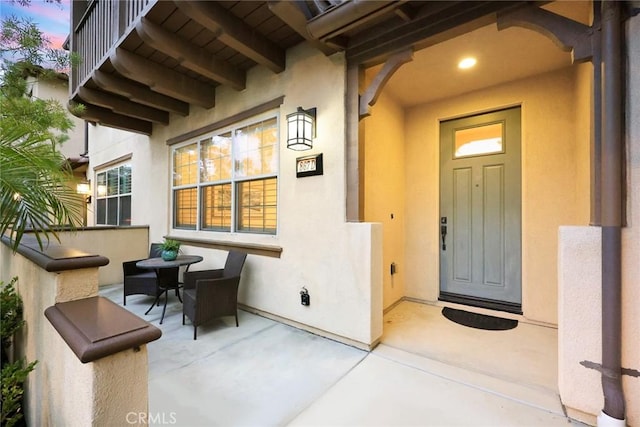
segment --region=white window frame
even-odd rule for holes
[[[170,172],[169,195],[171,207],[169,220],[171,229],[180,232],[204,232],[220,236],[229,236],[234,234],[278,236],[280,216],[280,143],[281,139],[280,130],[280,115],[279,110],[271,110],[200,135],[170,147]],[[197,180],[196,184],[174,185],[173,173],[175,173],[174,154],[176,150],[195,144],[198,155],[198,163],[201,163],[200,154],[200,144],[208,139],[231,132],[232,137],[231,148],[231,178],[214,182],[201,182],[200,172],[197,173]],[[277,132],[275,152],[276,156],[275,172],[261,175],[243,176],[236,175],[236,165],[237,157],[235,140],[235,130],[263,121],[271,120],[276,119],[276,128]],[[269,179],[276,178],[276,226],[273,232],[268,231],[242,230],[238,228],[238,222],[239,207],[237,189],[239,183]],[[203,220],[202,189],[214,185],[221,185],[227,183],[231,184],[231,222],[229,230],[223,230],[211,229],[202,227]],[[195,228],[187,227],[176,227],[176,205],[175,190],[196,188],[196,221]]]
[[[129,211],[130,218],[133,211],[133,199],[132,195],[133,183],[133,168],[131,162],[125,162],[119,164],[113,165],[94,171],[95,175],[94,181],[96,186],[95,191],[95,224],[98,226],[128,226],[132,225],[131,218],[128,224],[122,224],[121,211],[122,197],[129,197],[130,202]],[[130,188],[128,193],[121,193],[120,182],[120,167],[128,167],[130,171]],[[108,187],[108,178],[109,172],[117,169],[118,175],[117,194],[107,195]],[[108,200],[117,199],[117,213],[116,224],[110,224],[108,214]],[[105,213],[104,211],[105,220],[104,224],[99,222],[99,206],[101,200],[105,200]],[[99,177],[104,174],[105,178],[105,183],[104,194],[102,189]]]

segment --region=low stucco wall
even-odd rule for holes
[[[383,298],[382,293],[382,225],[374,223],[346,223],[338,232],[343,238],[335,243],[335,247],[325,249],[312,240],[293,242],[283,251],[281,259],[249,254],[243,270],[238,296],[239,303],[282,321],[291,323],[301,328],[364,348],[377,341],[382,335]],[[227,251],[184,245],[180,248],[183,253],[203,256],[203,261],[190,267],[192,271],[223,267],[227,255]],[[311,297],[311,306],[301,306],[299,291],[305,285]],[[296,260],[302,256],[307,256],[311,262],[301,263]],[[325,239],[327,234],[320,232],[314,237],[319,240]],[[335,253],[343,254],[336,258]]]
[[[123,277],[122,262],[139,259],[147,258],[149,253],[149,229],[146,225],[137,227],[96,227],[79,230],[75,232],[65,232],[60,234],[61,244],[90,253],[99,254],[109,259],[109,264],[99,269],[98,276],[98,282],[100,286],[104,285],[122,283]]]
[[[558,377],[561,400],[568,409],[570,416],[595,425],[595,417],[602,408],[603,403],[599,372],[585,367],[579,363],[586,361],[601,363],[601,248],[601,231],[599,227],[561,227],[558,235],[559,243],[558,268],[559,273],[558,348]]]
[[[91,363],[83,364],[45,317],[45,309],[58,303],[96,296],[98,292],[98,267],[58,272],[48,272],[28,259],[0,243],[0,279],[6,283],[14,276],[18,277],[17,290],[23,301],[25,326],[16,338],[17,357],[25,357],[28,362],[38,360],[34,371],[29,374],[25,387],[25,403],[23,408],[28,425],[37,426],[93,426],[138,424],[138,416],[129,416],[133,423],[129,423],[126,418],[129,413],[148,413],[147,368],[147,357],[146,346],[141,346],[141,351],[127,350]]]
[[[597,227],[561,227],[559,231],[559,256],[558,260],[559,280],[558,371],[559,389],[562,402],[566,407],[569,416],[593,425],[604,404],[600,371],[596,369],[602,363],[601,332],[602,325],[601,256],[601,229]],[[640,367],[638,360],[640,347],[637,337],[637,304],[639,291],[631,285],[635,283],[623,279],[622,308],[622,367],[638,371]],[[626,400],[628,426],[640,425],[640,378],[623,374],[623,387]],[[638,256],[632,248],[624,244],[623,249],[627,267],[632,255]]]

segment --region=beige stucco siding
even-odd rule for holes
[[[66,110],[66,106],[68,97],[68,81],[57,78],[44,78],[39,76],[37,77],[27,77],[27,83],[31,89],[33,97],[44,100],[54,100],[60,103],[61,107]],[[67,158],[76,158],[85,152],[84,141],[84,120],[69,114],[67,115],[74,126],[68,133],[68,139],[59,147],[59,151]]]
[[[370,344],[382,335],[382,230],[379,224],[363,223],[347,223],[345,217],[346,180],[345,165],[345,62],[343,53],[328,57],[304,44],[287,51],[287,69],[278,75],[258,66],[248,72],[246,90],[238,91],[224,87],[216,89],[216,107],[207,110],[192,105],[188,117],[172,116],[170,126],[156,125],[150,138],[102,128],[96,129],[91,150],[92,167],[122,156],[131,155],[133,186],[132,218],[135,225],[150,225],[150,242],[160,241],[164,235],[277,246],[282,248],[281,258],[250,255],[247,260],[239,293],[241,303],[264,312],[359,343]],[[274,110],[280,120],[279,172],[278,185],[278,235],[180,230],[171,230],[171,147],[166,145],[167,140],[242,112],[284,95],[283,104]],[[312,150],[297,152],[286,148],[286,115],[298,108],[317,108],[317,136]],[[324,175],[296,179],[296,157],[323,153]],[[206,259],[191,269],[221,268],[227,252],[183,245],[182,252],[202,255]],[[304,285],[311,295],[311,306],[301,306],[299,291]]]
[[[593,76],[593,65],[588,62],[575,66],[575,98],[574,102],[575,114],[576,158],[576,187],[575,191],[576,199],[576,215],[575,224],[585,225],[590,223],[591,199],[591,154],[590,141],[594,140],[593,123],[593,92],[592,88]]]
[[[152,149],[152,142],[147,136],[98,125],[89,125],[88,130],[90,161],[87,177],[92,180],[92,190],[94,194],[93,202],[87,206],[87,226],[95,225],[95,214],[96,174],[124,162],[132,165],[132,225],[147,225],[155,229],[165,227],[166,222],[165,213],[169,210],[165,207],[156,207],[156,214],[149,216],[149,209],[157,203],[166,202],[169,195],[159,190],[167,173],[167,166],[166,159],[153,155]],[[124,157],[128,159],[115,164],[109,163]]]
[[[523,295],[522,306],[525,317],[537,321],[557,324],[557,230],[560,225],[580,224],[588,218],[588,208],[582,195],[579,204],[575,189],[588,189],[583,166],[578,167],[577,162],[588,157],[589,141],[584,135],[578,140],[576,130],[579,114],[588,114],[588,109],[576,109],[576,97],[575,68],[567,68],[562,70],[478,91],[461,96],[408,109],[406,113],[406,180],[407,184],[406,207],[406,257],[407,271],[405,284],[407,296],[434,302],[438,297],[438,237],[439,171],[438,139],[439,121],[516,105],[522,106],[522,281]]]
[[[622,229],[622,331],[623,335],[622,354],[622,367],[640,371],[640,340],[637,335],[640,330],[640,311],[639,307],[640,295],[640,144],[640,76],[640,16],[636,16],[628,21],[627,28],[628,52],[628,91],[626,108],[627,144],[627,226]],[[622,379],[628,405],[627,419],[629,425],[640,425],[640,378],[626,375]]]
[[[372,109],[372,115],[364,120],[365,128],[365,158],[364,162],[365,180],[364,190],[365,210],[364,221],[382,223],[383,229],[383,303],[385,309],[405,296],[404,281],[406,266],[404,261],[405,221],[405,184],[404,166],[405,160],[404,117],[404,109],[394,101],[392,97],[383,94]],[[393,262],[396,267],[396,274],[392,275],[389,268]]]

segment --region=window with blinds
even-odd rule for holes
[[[277,230],[278,129],[278,118],[273,116],[258,120],[253,120],[203,136],[173,149],[172,155],[173,171],[172,187],[173,195],[173,226],[177,229],[275,234]]]
[[[101,225],[111,225],[126,226],[131,225],[131,202],[132,170],[131,165],[125,164],[97,173],[96,178],[97,187],[96,204],[96,224]]]

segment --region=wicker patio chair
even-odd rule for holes
[[[183,277],[184,282],[183,303],[183,326],[185,322],[185,316],[191,320],[194,328],[194,340],[197,339],[197,327],[215,318],[225,316],[235,316],[236,326],[239,326],[237,310],[237,296],[241,273],[247,254],[242,252],[230,251],[227,257],[224,269],[209,270],[186,272]]]
[[[153,270],[137,268],[136,264],[139,260],[128,261],[123,262],[124,283],[123,290],[123,302],[126,306],[126,297],[129,295],[142,294],[152,296],[158,298],[162,293],[161,284],[178,284],[178,274],[179,268],[160,269],[157,273]],[[160,257],[162,251],[160,243],[152,243],[150,247],[149,258]]]

